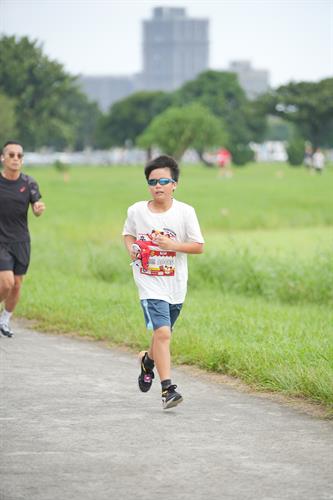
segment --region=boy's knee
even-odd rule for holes
[[[171,337],[171,332],[170,327],[166,326],[164,326],[159,328],[154,331],[154,335],[155,339],[161,342],[163,342],[170,341]]]

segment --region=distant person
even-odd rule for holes
[[[204,242],[194,208],[173,198],[179,176],[179,169],[176,161],[168,156],[160,156],[148,163],[145,168],[145,174],[152,199],[148,201],[140,201],[129,207],[123,231],[125,245],[133,262],[133,275],[137,286],[147,328],[154,330],[149,350],[143,351],[139,355],[141,370],[138,380],[140,391],[145,392],[150,390],[154,376],[154,367],[156,366],[161,383],[163,409],[167,409],[178,405],[183,399],[181,394],[176,391],[177,386],[172,383],[171,372],[170,342],[172,329],[180,313],[187,290],[187,254],[202,254]]]
[[[313,152],[312,147],[311,145],[307,145],[305,149],[304,159],[304,163],[307,168],[311,169],[313,166]]]
[[[232,158],[230,151],[225,148],[222,148],[218,151],[217,156],[217,163],[219,167],[219,175],[221,176],[230,177],[232,176],[232,172],[230,167]]]
[[[30,203],[35,216],[40,216],[44,211],[45,207],[44,203],[40,201],[41,197],[37,183],[33,178],[21,172],[23,161],[23,147],[19,142],[9,141],[2,147],[1,160],[3,168],[0,174],[0,301],[5,306],[0,316],[0,333],[7,337],[13,337],[13,332],[10,327],[10,319],[15,308],[19,301],[22,282],[29,266],[30,254],[30,238],[27,221],[28,210]]]
[[[321,174],[324,168],[325,164],[325,157],[320,148],[317,148],[313,155],[312,161],[314,170],[319,173]]]

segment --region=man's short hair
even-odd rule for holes
[[[178,182],[179,175],[180,171],[179,172],[179,167],[175,159],[166,155],[162,155],[148,162],[146,166],[144,171],[146,179],[148,180],[150,175],[153,170],[161,168],[169,168],[170,170],[172,179]]]
[[[1,152],[3,153],[5,148],[9,145],[18,145],[22,147],[23,150],[23,145],[20,143],[16,141],[12,140],[9,141],[7,141],[3,146]]]

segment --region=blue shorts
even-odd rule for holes
[[[163,326],[167,326],[172,328],[176,321],[180,313],[183,304],[170,304],[166,301],[155,299],[146,299],[140,301],[144,312],[144,315],[147,328],[155,330]]]

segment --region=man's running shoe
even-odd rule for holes
[[[152,369],[148,369],[145,365],[144,363],[147,352],[145,352],[138,355],[141,357],[140,362],[141,372],[138,378],[138,383],[139,387],[142,392],[147,392],[150,390],[154,377],[154,373]]]
[[[5,336],[10,338],[13,337],[14,333],[9,327],[8,325],[0,324],[0,330],[1,334]]]
[[[170,385],[168,388],[162,391],[162,401],[163,409],[168,409],[176,406],[183,401],[182,395],[177,392],[176,391],[177,385]]]

